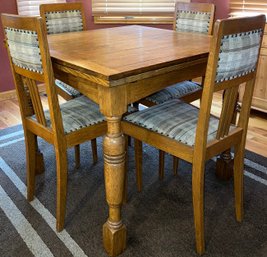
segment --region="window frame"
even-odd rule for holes
[[[127,10],[123,12],[121,11],[103,11],[104,7],[103,6],[101,11],[98,7],[98,11],[95,10],[95,2],[99,2],[96,0],[92,0],[92,14],[95,24],[172,24],[173,22],[175,3],[178,0],[170,0],[165,2],[173,2],[173,7],[169,11],[163,12],[162,11],[152,12],[153,11],[139,13],[135,11],[133,12]],[[119,1],[113,0],[105,0],[113,3],[115,3]],[[190,0],[179,0],[182,2],[190,2]],[[158,4],[162,3],[158,0],[154,1]],[[137,3],[143,0],[137,0]],[[104,2],[104,0],[100,0],[100,2]],[[146,2],[153,2],[152,1],[144,1]],[[133,0],[129,2],[134,2]]]

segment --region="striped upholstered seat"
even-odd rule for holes
[[[82,95],[81,94],[78,90],[77,90],[69,85],[65,83],[60,80],[56,79],[55,82],[56,85],[68,94],[72,96],[74,98]]]
[[[166,88],[158,92],[147,97],[146,100],[147,100],[156,104],[160,104],[172,99],[177,99],[187,95],[188,94],[201,90],[201,86],[194,82],[188,81],[184,81],[171,86]]]
[[[212,31],[214,17],[214,13],[215,9],[213,4],[203,3],[181,3],[177,2],[175,6],[175,13],[173,23],[173,30],[178,32],[197,33],[211,35]],[[149,106],[162,103],[171,99],[176,99],[183,98],[183,100],[188,102],[193,101],[201,97],[201,86],[197,84],[190,81],[183,81],[185,82],[178,83],[145,98],[142,104]]]
[[[88,127],[102,122],[106,120],[99,110],[99,105],[98,105],[86,97],[85,96],[81,96],[74,99],[68,101],[60,105],[60,107],[62,118],[63,125],[65,134],[87,127]],[[44,112],[46,121],[47,122],[47,126],[51,126],[50,114],[48,110]],[[128,113],[132,113],[137,111],[135,107],[128,106]],[[36,120],[35,114],[32,119]]]
[[[87,127],[103,122],[105,119],[103,115],[99,112],[99,106],[85,96],[81,96],[74,99],[68,101],[60,105],[60,107],[62,118],[63,125],[65,134]],[[46,121],[48,127],[51,126],[50,114],[48,110],[44,112]],[[32,117],[35,119],[35,116]]]
[[[183,102],[178,99],[173,99],[162,104],[154,106],[132,114],[128,115],[123,119],[126,121],[132,123],[175,140],[185,144],[189,146],[193,146],[195,141],[196,128],[198,120],[199,109],[193,106]],[[208,141],[214,139],[215,139],[218,127],[219,119],[211,115],[210,119],[208,135]]]

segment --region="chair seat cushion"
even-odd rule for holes
[[[166,88],[158,92],[147,97],[145,99],[156,104],[160,104],[172,99],[178,99],[184,96],[199,90],[201,90],[201,86],[196,83],[189,81],[185,81],[181,82]]]
[[[91,126],[99,123],[105,121],[104,116],[100,113],[98,105],[86,97],[82,96],[68,101],[60,105],[64,130],[66,134],[82,128]],[[44,112],[48,127],[51,126],[50,114],[48,110]]]
[[[134,106],[130,104],[129,106],[128,104],[127,113],[125,114],[128,114],[133,113],[138,111],[138,107]]]
[[[199,109],[178,99],[173,99],[162,104],[154,106],[132,114],[128,115],[124,117],[124,121],[130,122],[142,127],[170,138],[185,144],[189,146],[193,146],[195,142],[196,127],[198,120]],[[210,121],[208,135],[208,141],[215,139],[218,127],[219,119],[213,116],[210,116]]]
[[[82,95],[81,94],[80,92],[69,85],[57,79],[55,80],[55,84],[69,95],[70,95],[74,98]]]

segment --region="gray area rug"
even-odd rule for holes
[[[44,153],[46,172],[37,178],[36,191],[36,198],[31,204],[26,201],[25,170],[25,149],[21,125],[0,131],[0,257],[43,256],[107,256],[102,245],[102,226],[106,220],[108,211],[104,193],[103,172],[102,139],[98,139],[99,162],[94,166],[92,163],[90,144],[86,143],[81,146],[81,166],[78,170],[74,168],[74,149],[69,149],[68,197],[65,230],[60,233],[55,233],[55,199],[56,191],[55,160],[53,147],[41,140],[39,141],[40,149]],[[163,181],[158,180],[158,151],[149,146],[144,145],[144,153],[143,189],[141,193],[137,192],[136,186],[133,153],[133,147],[129,147],[128,203],[122,207],[123,221],[127,228],[127,248],[121,257],[158,256],[170,257],[179,256],[198,256],[195,252],[195,248],[192,203],[191,190],[191,165],[185,162],[180,162],[178,176],[174,177],[172,173],[172,156],[166,156],[165,177]],[[245,214],[243,223],[239,223],[235,221],[233,190],[233,180],[226,182],[218,180],[215,175],[215,162],[211,160],[206,164],[205,187],[205,217],[206,251],[205,256],[209,257],[230,256],[257,256],[267,257],[267,159],[246,151],[245,179],[244,184]]]

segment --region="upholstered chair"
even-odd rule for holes
[[[5,34],[5,39],[8,51],[21,113],[22,122],[24,130],[26,151],[27,173],[27,197],[29,201],[33,201],[35,190],[35,178],[38,168],[36,160],[38,151],[36,141],[37,136],[43,139],[54,146],[56,159],[57,196],[56,197],[56,227],[58,231],[62,230],[64,225],[66,206],[67,184],[67,149],[105,134],[106,130],[106,123],[102,115],[99,110],[99,106],[84,96],[77,97],[60,105],[59,103],[55,81],[43,19],[39,17],[26,17],[2,14],[2,22]],[[47,94],[49,109],[44,111],[37,85],[37,81],[45,84],[45,93]]]
[[[48,35],[54,34],[71,32],[80,31],[86,30],[86,22],[84,13],[84,9],[82,3],[57,3],[53,4],[40,4],[40,15],[45,21],[46,26],[45,29]],[[75,89],[67,84],[61,81],[56,79],[56,84],[59,88],[59,93],[63,98],[68,100],[81,95],[80,92]]]
[[[201,103],[199,108],[178,99],[173,99],[125,117],[122,126],[124,133],[133,137],[138,141],[142,141],[171,154],[192,164],[192,189],[196,247],[197,253],[202,255],[205,251],[204,228],[204,186],[205,162],[214,156],[232,147],[235,155],[234,162],[234,185],[236,218],[240,223],[243,218],[243,178],[244,154],[248,122],[260,50],[265,22],[265,15],[259,16],[224,20],[216,22],[214,35],[211,45]],[[213,94],[221,90],[225,91],[223,104],[220,117],[211,116],[211,107]],[[237,124],[232,126],[231,121],[235,108],[236,99],[239,87],[241,83],[245,83],[245,91]],[[137,177],[142,178],[142,153],[138,152],[137,157]]]
[[[44,19],[45,23],[45,30],[48,35],[61,33],[65,33],[78,31],[82,31],[87,29],[85,16],[84,12],[84,8],[82,3],[57,3],[53,4],[40,4],[40,16]],[[58,79],[56,79],[55,82],[59,95],[63,97],[65,100],[69,100],[82,95],[78,90]],[[98,158],[97,153],[97,148],[96,139],[91,139],[91,145],[93,156],[93,162],[96,163]],[[78,168],[80,165],[80,149],[78,144],[75,148],[76,167]]]
[[[173,30],[178,32],[193,33],[197,33],[205,35],[212,35],[214,21],[215,9],[214,4],[204,3],[190,3],[176,2],[174,15],[173,22]],[[191,81],[184,81],[168,87],[160,91],[145,98],[141,103],[147,106],[151,106],[162,103],[171,99],[182,99],[188,102],[190,102],[200,98],[202,93],[201,88],[202,88],[198,83]]]
[[[212,35],[215,13],[215,8],[214,4],[206,3],[192,3],[176,2],[174,15],[173,22],[173,30],[184,33],[196,33],[206,35]],[[174,85],[172,85],[141,100],[140,103],[146,106],[151,106],[163,103],[169,100],[174,99],[181,99],[189,103],[196,100],[201,98],[202,92],[202,85],[204,81],[204,77],[203,75],[201,84],[193,81],[183,81]],[[164,172],[164,168],[165,154],[163,151],[159,151],[159,178],[163,180]],[[173,171],[175,175],[177,174],[178,162],[179,160],[177,158],[173,158]],[[142,144],[139,142],[135,142],[136,148],[142,149]],[[141,192],[141,184],[137,183],[138,189]],[[176,37],[179,37],[178,33]]]

